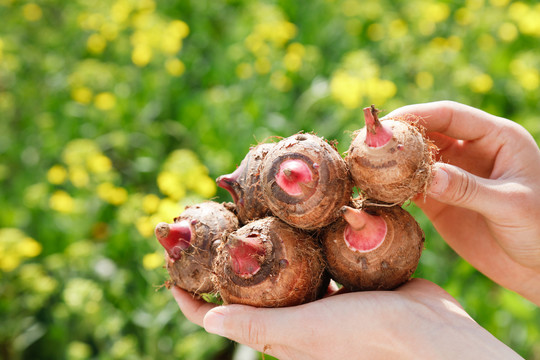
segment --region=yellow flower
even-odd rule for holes
[[[432,87],[434,81],[433,76],[431,73],[423,71],[418,73],[415,78],[416,83],[419,88],[424,89],[428,89]]]
[[[165,67],[168,73],[172,75],[173,76],[181,76],[185,71],[185,67],[184,63],[180,60],[176,58],[170,58],[172,59],[168,59],[165,63]]]
[[[332,96],[343,104],[346,108],[353,109],[360,106],[364,92],[363,86],[360,80],[356,77],[350,75],[346,72],[342,70],[338,70],[332,77],[330,84],[330,88]]]
[[[201,176],[195,185],[194,189],[193,190],[203,197],[205,198],[209,198],[213,197],[216,193],[216,182],[207,176]]]
[[[269,73],[272,67],[272,66],[269,60],[265,57],[260,57],[256,59],[255,64],[255,70],[261,75]]]
[[[113,205],[117,206],[122,204],[126,202],[128,198],[128,194],[126,189],[119,187],[115,187],[111,182],[105,182],[98,185],[97,190],[97,195],[103,200]]]
[[[58,185],[64,183],[67,177],[67,172],[65,168],[63,166],[59,165],[55,165],[49,169],[47,173],[47,180],[52,184]]]
[[[15,252],[22,256],[27,257],[35,257],[39,255],[42,251],[42,245],[31,237],[26,237],[16,243],[15,248]]]
[[[540,84],[540,72],[536,69],[532,68],[528,68],[518,75],[518,80],[520,84],[524,89],[529,91],[533,91],[537,90]]]
[[[94,99],[94,105],[100,110],[106,111],[109,110],[113,109],[116,105],[116,97],[110,92],[102,92],[98,94],[97,94]]]
[[[145,196],[144,196],[142,200],[142,205],[143,211],[149,214],[151,214],[155,213],[158,209],[160,201],[159,197],[153,194],[149,194]]]
[[[88,156],[87,161],[87,166],[90,171],[94,173],[105,173],[111,170],[112,166],[111,160],[106,156],[100,153],[95,153]]]
[[[383,39],[385,35],[385,30],[384,28],[381,24],[377,23],[372,23],[374,24],[369,25],[367,30],[367,34],[371,41],[379,41]]]
[[[169,25],[167,29],[167,31],[171,33],[175,36],[181,39],[186,38],[189,34],[189,27],[184,21],[178,20],[173,20]]]
[[[250,78],[253,74],[253,69],[251,65],[252,64],[247,63],[243,62],[245,63],[240,63],[236,68],[236,75],[241,79],[246,79]]]
[[[107,43],[106,39],[100,34],[96,33],[90,36],[87,41],[87,48],[91,53],[96,54],[100,54],[105,50]]]
[[[478,93],[486,93],[493,88],[493,81],[491,77],[487,74],[480,74],[472,78],[470,85],[472,91]]]
[[[88,139],[74,139],[67,144],[64,149],[62,153],[62,157],[64,162],[69,165],[83,165],[86,163],[86,159],[93,154],[99,153],[101,152],[95,141]]]
[[[288,77],[281,71],[276,71],[271,75],[270,80],[271,85],[278,90],[282,92],[285,92],[289,91],[292,87],[292,82],[289,77]]]
[[[91,102],[93,94],[92,95],[92,90],[87,87],[81,86],[80,86],[73,89],[72,88],[71,95],[72,99],[79,103],[84,104],[89,104]]]
[[[66,192],[62,190],[57,190],[59,191],[54,192],[49,199],[49,205],[51,209],[63,213],[73,213],[75,209],[75,203],[73,198]]]
[[[182,180],[179,175],[169,171],[164,171],[158,174],[157,180],[158,186],[161,192],[175,200],[180,200],[185,196],[186,190]]]
[[[391,22],[389,28],[389,35],[393,38],[401,38],[407,34],[408,32],[408,26],[406,22],[404,20],[400,19],[396,19]]]
[[[135,225],[138,231],[143,237],[147,238],[152,236],[154,232],[154,228],[157,224],[152,221],[151,217],[145,216],[141,217],[140,217],[136,220]]]
[[[164,257],[162,253],[148,253],[150,254],[145,254],[143,257],[142,264],[143,262],[143,267],[148,270],[152,270],[157,268],[163,265],[164,261]]]
[[[302,64],[302,57],[298,54],[293,52],[289,52],[285,54],[283,61],[285,68],[290,71],[295,72],[299,70],[301,68]]]
[[[43,14],[42,10],[39,5],[38,5],[34,3],[27,3],[23,8],[23,15],[27,21],[31,21],[32,22],[37,21],[41,19]]]
[[[90,181],[89,176],[86,170],[81,166],[73,166],[69,168],[69,177],[70,181],[74,186],[79,188],[86,187]]]
[[[135,65],[139,67],[143,67],[147,65],[150,61],[151,60],[153,55],[152,50],[149,45],[143,44],[139,44],[134,47],[134,48],[132,52],[132,61]]]
[[[509,22],[502,23],[498,30],[498,35],[500,39],[506,42],[511,42],[515,40],[518,36],[519,34],[517,28],[514,24]]]

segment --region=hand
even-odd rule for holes
[[[269,309],[238,305],[217,306],[194,299],[192,295],[176,287],[172,287],[172,292],[180,308],[189,320],[204,327],[209,332],[224,336],[280,359],[354,359],[358,358],[375,359],[383,358],[416,359],[509,359],[520,358],[517,354],[496,339],[473,320],[449,294],[435,284],[423,279],[414,279],[394,291],[355,292],[329,296],[317,301],[294,307]]]
[[[391,112],[387,117],[410,113],[422,116],[427,135],[440,147],[439,160],[435,167],[434,178],[425,201],[422,195],[414,201],[426,214],[440,234],[454,250],[475,267],[500,285],[515,291],[540,306],[540,150],[532,137],[523,127],[512,121],[494,116],[469,106],[447,101],[406,106]]]

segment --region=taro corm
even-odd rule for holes
[[[313,134],[300,133],[279,141],[269,152],[264,159],[261,170],[261,185],[264,199],[272,214],[291,225],[302,229],[313,230],[330,224],[339,217],[339,209],[350,201],[352,190],[352,181],[345,162],[334,146],[323,139]]]
[[[275,217],[268,217],[251,222],[229,235],[227,242],[221,245],[214,266],[214,274],[213,281],[223,300],[227,304],[233,303],[250,305],[260,307],[280,307],[296,305],[315,300],[323,295],[329,282],[320,248],[315,239],[300,229],[292,227]]]
[[[343,218],[327,228],[322,238],[323,249],[329,271],[333,279],[348,289],[353,291],[374,290],[387,290],[395,288],[409,279],[416,269],[423,248],[424,234],[417,222],[407,211],[398,206],[371,206],[361,209],[348,206],[342,208]]]
[[[419,193],[423,193],[429,184],[432,176],[431,169],[434,159],[436,148],[423,134],[422,128],[417,124],[420,119],[412,115],[390,118],[380,121],[378,117],[378,111],[373,105],[364,109],[366,126],[355,133],[355,137],[352,142],[346,158],[355,185],[363,191],[367,197],[391,204],[402,204]]]
[[[233,173],[218,177],[216,181],[218,186],[228,191],[231,195],[236,206],[237,215],[241,223],[244,224],[250,221],[264,217],[269,214],[269,210],[262,198],[262,192],[260,184],[260,169],[262,161],[268,152],[276,144],[272,143],[262,143],[254,147],[252,147],[239,166]]]
[[[159,223],[155,229],[155,235],[165,249],[166,266],[170,277],[170,283],[197,295],[215,292],[211,279],[212,265],[218,247],[227,236],[238,228],[238,220],[234,213],[229,210],[233,204],[223,204],[207,201],[202,203],[188,207],[179,217],[175,218],[173,224]]]

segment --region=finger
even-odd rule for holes
[[[179,307],[182,312],[186,317],[190,321],[203,327],[203,319],[207,312],[217,306],[197,299],[193,295],[186,291],[175,286],[171,288],[171,292]]]
[[[287,336],[286,333],[289,327],[282,321],[288,318],[287,313],[289,312],[288,308],[271,309],[257,308],[249,306],[232,304],[224,306],[217,307],[209,311],[204,318],[203,323],[207,332],[226,337],[237,342],[251,346],[262,352],[265,346],[272,344],[281,344],[283,336]]]
[[[458,167],[449,164],[437,163],[433,167],[433,179],[427,191],[427,195],[436,200],[445,204],[456,206],[472,210],[485,215],[491,212],[499,203],[500,199],[492,181],[474,175]]]
[[[408,105],[393,111],[383,118],[391,117],[408,114],[413,114],[422,118],[421,124],[426,128],[427,132],[438,132],[457,139],[466,140],[474,140],[479,139],[491,133],[503,124],[505,120],[475,108],[462,104],[450,101],[435,102],[422,104]]]
[[[422,301],[427,296],[432,296],[452,303],[462,309],[463,309],[462,305],[444,289],[432,282],[425,279],[419,278],[413,278],[395,290],[397,292],[404,293],[410,295],[416,299]]]

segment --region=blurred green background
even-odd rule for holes
[[[251,146],[272,136],[288,136],[302,129],[338,141],[341,153],[347,149],[352,131],[364,125],[360,108],[373,103],[387,112],[405,104],[446,99],[462,102],[519,122],[540,140],[540,5],[535,1],[481,0],[459,1],[291,0],[211,0],[157,1],[150,0],[38,1],[0,0],[0,359],[204,359],[240,357],[241,347],[205,332],[183,318],[168,291],[159,288],[167,278],[161,249],[153,236],[153,227],[160,221],[170,221],[188,204],[214,197],[229,202],[228,194],[216,189],[214,178],[232,171]],[[427,234],[426,248],[416,275],[436,282],[450,292],[483,327],[528,359],[540,359],[540,309],[516,295],[493,284],[450,250],[419,211],[409,206]]]

